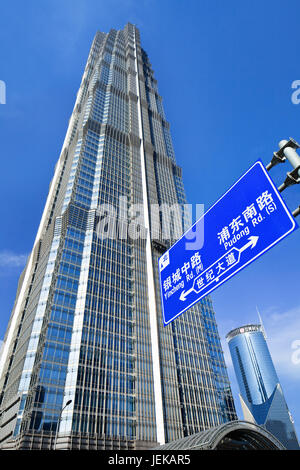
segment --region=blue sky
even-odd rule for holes
[[[154,69],[171,129],[178,164],[182,167],[187,196],[190,203],[204,203],[207,210],[258,157],[268,164],[280,140],[291,136],[300,141],[300,106],[291,103],[292,81],[300,79],[299,30],[294,22],[300,12],[299,2],[291,0],[256,1],[174,0],[38,0],[16,1],[2,3],[0,22],[0,79],[5,81],[7,89],[7,105],[0,105],[0,186],[2,230],[0,236],[0,291],[1,309],[0,338],[3,338],[14,299],[19,275],[32,246],[47,195],[47,191],[62,144],[91,43],[97,29],[107,32],[111,28],[123,28],[128,20],[140,28],[142,45],[148,53]],[[292,342],[300,339],[299,257],[300,229],[299,229],[212,294],[222,341],[229,330],[244,323],[257,322],[256,305],[259,309],[268,334],[268,344],[300,436],[300,418],[299,391],[300,365],[292,362]],[[300,202],[300,187],[292,187],[283,194],[290,208],[294,209]],[[270,175],[279,186],[289,168],[287,164],[274,169]],[[224,349],[238,410],[237,388],[226,343]]]

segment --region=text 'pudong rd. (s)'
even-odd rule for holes
[[[166,325],[261,255],[298,227],[294,219],[264,167],[261,161],[257,161],[170,249],[159,259],[159,266],[164,325]],[[200,225],[204,231],[204,242],[201,247],[197,246],[197,241],[193,244],[190,240],[198,240],[196,235]]]

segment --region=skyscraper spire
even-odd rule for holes
[[[266,332],[264,327],[260,313],[258,309],[258,306],[256,306],[256,310],[258,315],[259,321],[262,328],[262,332],[264,336],[265,340],[267,337]]]

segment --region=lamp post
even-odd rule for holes
[[[72,402],[72,400],[68,400],[64,407],[60,409],[59,417],[56,430],[55,438],[54,443],[53,450],[56,450],[57,439],[59,431],[60,424],[62,415],[62,413],[66,407],[70,405]]]

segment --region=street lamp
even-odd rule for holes
[[[64,407],[60,409],[59,417],[56,430],[55,438],[54,443],[53,450],[56,450],[57,439],[60,425],[62,414],[62,413],[66,407],[70,405],[72,402],[71,398],[70,400],[68,400]]]

